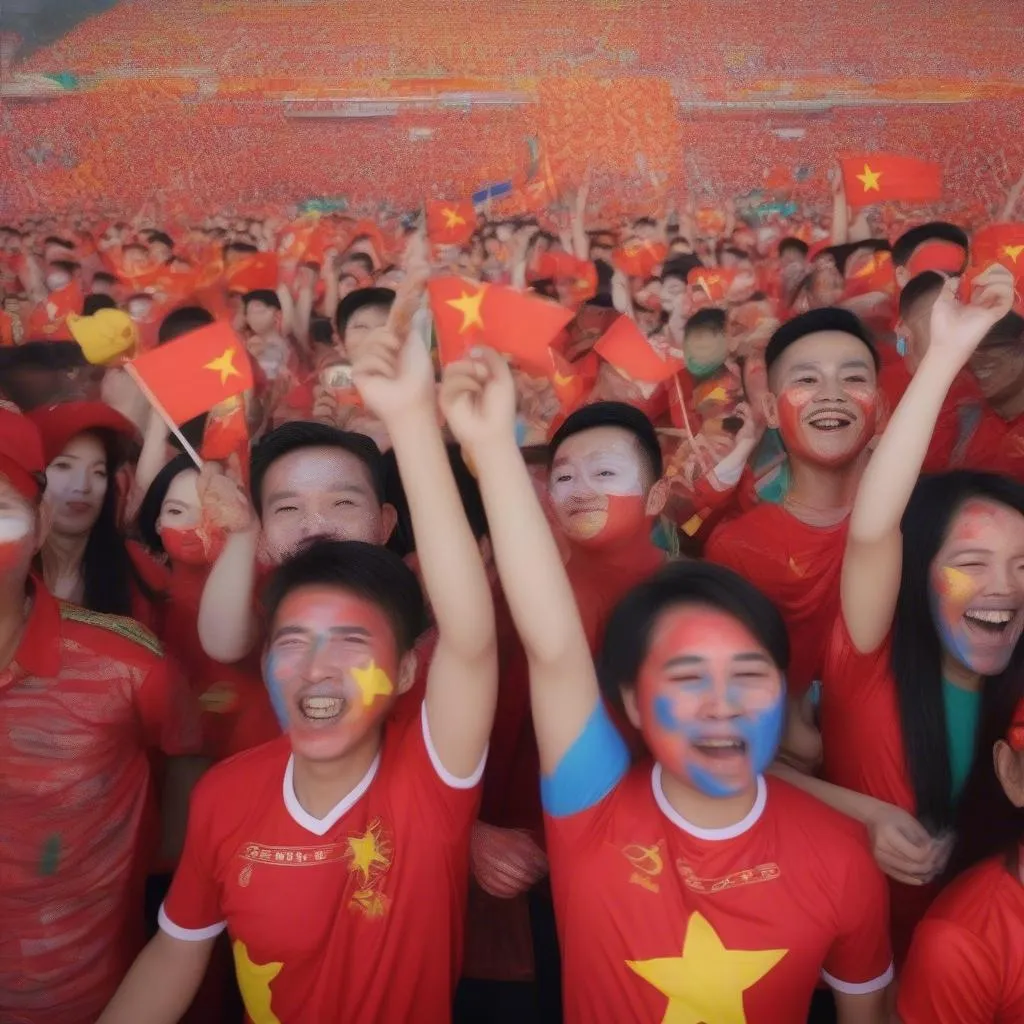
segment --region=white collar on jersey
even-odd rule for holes
[[[290,755],[287,764],[283,782],[283,798],[286,809],[291,817],[300,827],[317,836],[323,836],[347,813],[364,794],[374,779],[379,767],[381,755],[379,750],[367,772],[356,786],[322,818],[315,818],[302,807],[295,793],[293,776],[294,756]]]
[[[656,763],[653,768],[651,778],[653,794],[658,807],[667,818],[682,831],[699,839],[717,841],[732,839],[748,831],[760,818],[765,808],[767,797],[767,786],[763,776],[759,774],[757,782],[757,793],[754,804],[751,809],[738,823],[718,829],[708,829],[699,827],[686,819],[673,808],[664,793],[662,782],[662,766]]]

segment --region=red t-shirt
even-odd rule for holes
[[[566,1021],[570,1024],[617,1024],[635,1020],[732,1021],[748,1024],[803,1024],[820,976],[841,991],[866,992],[885,987],[892,977],[885,882],[869,854],[862,827],[778,779],[760,780],[756,805],[740,824],[721,830],[700,830],[680,817],[662,793],[660,768],[647,762],[634,767],[603,801],[568,817],[547,817],[548,847],[563,960]]]
[[[1024,481],[1024,415],[1008,421],[1003,419],[982,402],[976,406],[963,408],[961,414],[964,419],[960,444],[957,449],[952,464],[968,468],[1005,474],[1019,481]]]
[[[825,642],[839,608],[839,585],[848,521],[826,528],[807,525],[776,504],[763,503],[718,527],[709,539],[705,553],[705,558],[734,570],[755,585],[772,600],[784,618],[789,633],[791,657],[787,680],[790,693],[795,696],[803,694],[820,673]]]
[[[823,753],[822,776],[833,784],[874,797],[915,815],[916,802],[907,767],[895,681],[890,666],[891,648],[889,639],[869,655],[856,651],[841,614],[837,614],[828,633],[823,665],[820,719]],[[914,928],[939,890],[936,885],[909,886],[890,880],[893,942],[897,963],[902,963]]]
[[[898,1012],[903,1024],[1018,1024],[1024,1020],[1024,888],[1019,877],[1011,871],[1004,856],[985,861],[959,878],[939,897],[916,931],[910,954],[900,978]]]
[[[199,751],[199,723],[192,694],[173,666],[162,658],[156,640],[133,621],[59,603],[36,582],[31,614],[12,664],[0,672],[0,762],[3,766],[0,796],[0,1018],[42,1024],[91,1024],[111,997],[144,940],[141,883],[151,851],[141,849],[147,814],[151,811],[149,749],[175,756]]]
[[[365,777],[326,817],[317,820],[304,811],[294,794],[290,745],[283,737],[212,768],[194,792],[184,853],[160,916],[161,928],[176,938],[197,941],[217,934],[226,927],[234,945],[237,978],[251,1021],[382,1023],[448,1021],[460,959],[471,825],[477,813],[483,764],[471,779],[457,781],[445,772],[431,746],[424,705],[422,716],[386,726],[381,751]]]

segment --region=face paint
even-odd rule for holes
[[[617,427],[602,427],[582,432],[567,439],[559,448],[549,479],[549,493],[559,526],[570,540],[583,546],[600,547],[615,543],[649,527],[642,476],[642,458],[631,434]]]
[[[211,565],[217,560],[226,540],[226,534],[219,528],[215,527],[208,530],[202,527],[179,528],[169,527],[162,527],[159,531],[162,544],[172,563],[194,566]]]
[[[785,690],[780,671],[749,631],[727,613],[701,606],[685,606],[664,612],[655,627],[650,648],[636,681],[641,727],[646,742],[664,769],[710,797],[733,796],[751,787],[773,759],[784,727]]]
[[[400,666],[392,630],[384,612],[368,601],[331,587],[304,587],[287,595],[274,617],[264,670],[271,701],[282,727],[289,734],[295,755],[322,762],[342,757],[382,722],[393,702]]]
[[[14,508],[0,511],[0,573],[7,573],[19,566],[26,558],[26,549],[32,534],[32,522],[27,512]]]
[[[1014,510],[987,500],[974,499],[964,504],[954,518],[946,539],[932,563],[929,596],[933,619],[944,651],[967,669],[984,676],[998,674],[1007,666],[1024,628],[1024,517]]]

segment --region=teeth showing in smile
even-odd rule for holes
[[[822,417],[811,421],[811,426],[817,429],[824,430],[836,430],[849,425],[849,421],[843,418],[833,417]]]
[[[709,737],[695,742],[694,747],[704,754],[711,757],[724,755],[741,754],[745,752],[747,746],[743,740],[732,738],[717,738]]]
[[[308,718],[322,720],[336,717],[341,713],[344,703],[342,698],[326,696],[307,696],[301,700],[300,705],[303,715]]]
[[[1005,629],[1015,616],[1013,611],[1006,609],[976,609],[965,612],[963,617],[976,626],[989,631],[999,632]]]

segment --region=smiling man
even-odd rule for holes
[[[388,721],[396,700],[412,686],[417,665],[413,647],[424,620],[423,598],[413,572],[394,554],[367,542],[319,540],[279,567],[265,595],[268,629],[263,662],[265,679],[287,735],[217,766],[193,799],[185,851],[160,916],[160,931],[143,952],[102,1019],[103,1024],[172,1024],[185,1011],[202,977],[216,936],[226,928],[232,941],[237,976],[249,1019],[255,1023],[448,1021],[460,958],[471,827],[475,819],[498,686],[493,602],[480,553],[463,511],[437,420],[431,357],[416,337],[402,344],[385,330],[372,333],[353,355],[354,375],[364,401],[388,426],[407,493],[420,567],[439,633],[419,714]]]
[[[707,543],[706,558],[738,571],[772,599],[787,622],[793,654],[788,680],[792,694],[800,697],[817,675],[825,637],[837,611],[839,574],[850,508],[877,428],[877,354],[867,330],[854,314],[842,309],[828,308],[805,313],[777,329],[764,354],[769,377],[764,412],[768,425],[779,430],[788,455],[790,486],[782,504],[762,503],[718,528]]]

